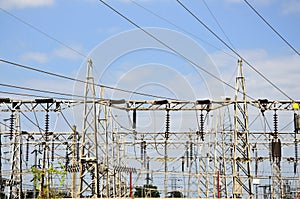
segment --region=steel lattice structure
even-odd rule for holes
[[[1,125],[1,191],[11,198],[23,198],[25,192],[36,192],[42,197],[50,197],[60,190],[64,196],[117,198],[130,196],[133,188],[151,184],[156,185],[161,195],[165,197],[173,191],[180,191],[187,198],[217,198],[284,198],[294,197],[298,191],[298,137],[299,121],[298,112],[300,101],[259,99],[251,100],[246,98],[245,81],[240,60],[239,63],[239,73],[236,79],[236,91],[234,99],[185,101],[181,100],[127,100],[105,99],[103,87],[98,98],[92,74],[92,64],[90,60],[88,66],[84,100],[62,100],[48,99],[20,100],[0,98]],[[143,128],[139,126],[144,116],[150,113],[157,114],[153,120],[161,122],[158,129]],[[74,107],[81,107],[83,115],[81,124],[71,125],[68,120]],[[279,128],[278,123],[283,118],[285,113],[294,121],[287,130]],[[185,124],[191,120],[189,114],[194,115],[194,129],[177,129],[179,123]],[[256,130],[251,129],[257,122],[257,118],[262,118],[263,128]],[[121,115],[117,115],[124,112],[128,126],[124,126]],[[250,116],[255,110],[259,116],[254,118]],[[177,120],[179,113],[183,114],[180,121]],[[66,131],[57,131],[56,125]],[[60,185],[62,176],[67,179]],[[35,184],[33,178],[38,178]],[[274,127],[270,127],[271,121]]]

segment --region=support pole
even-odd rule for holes
[[[221,172],[217,171],[217,188],[218,194],[218,198],[221,198],[221,194],[220,185],[220,173]]]
[[[72,140],[72,166],[75,166],[76,164],[76,128],[75,124],[72,128],[73,133]],[[76,196],[76,173],[74,172],[72,172],[72,190],[71,194],[72,198],[75,198]]]
[[[130,191],[129,195],[132,199],[132,188],[133,190],[132,183],[132,171],[130,171],[129,175],[130,173]]]

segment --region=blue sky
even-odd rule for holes
[[[103,5],[100,1],[84,0],[69,1],[65,0],[1,0],[0,5],[2,9],[0,13],[1,32],[0,49],[0,58],[45,70],[73,77],[77,77],[80,70],[86,64],[86,58],[70,49],[71,48],[87,56],[98,50],[96,46],[125,31],[133,30],[135,27]],[[299,56],[271,31],[243,1],[237,0],[201,0],[197,1],[182,1],[186,6],[222,38],[228,43],[230,41],[235,49],[255,67],[294,99],[299,99],[298,94],[300,90],[296,84],[299,74]],[[162,18],[155,16],[129,0],[105,1],[142,27],[149,27],[162,28],[177,31],[196,42],[213,62],[220,73],[220,78],[234,86],[234,75],[237,63],[237,59],[224,53],[233,54],[205,29],[174,0],[136,0],[134,1]],[[268,21],[281,34],[297,49],[300,49],[300,43],[299,38],[300,2],[296,0],[257,0],[250,2]],[[151,56],[151,52],[145,51],[138,56],[132,55],[124,56],[117,67],[110,67],[110,73],[114,75],[113,80],[107,76],[99,81],[104,84],[116,86],[121,78],[129,71],[141,65],[154,64],[166,64],[168,68],[173,69],[187,79],[192,88],[196,90],[196,98],[210,97],[209,91],[202,95],[197,91],[196,87],[208,87],[199,82],[193,71],[188,68],[182,60],[182,65],[175,66],[174,62],[165,60],[163,54]],[[73,82],[47,76],[1,63],[1,76],[2,83],[17,85],[49,90],[63,91],[69,93],[73,92]],[[265,97],[270,98],[287,99],[245,65],[245,72],[249,94],[255,98]],[[166,95],[161,91],[143,90],[138,90],[170,97],[174,97],[166,91]],[[233,96],[233,90],[225,87],[226,95]],[[146,81],[157,82],[155,75],[151,75]],[[103,66],[94,66],[95,70],[102,74]],[[175,27],[160,18],[173,22],[178,27]],[[117,44],[108,50],[113,51],[118,48]],[[134,86],[124,88],[136,90]],[[1,87],[2,92],[9,89]],[[171,78],[165,73],[165,79]],[[219,23],[223,31],[219,27],[217,23]],[[165,58],[171,60],[171,56]],[[209,11],[213,12],[213,17]],[[101,55],[97,56],[101,60]],[[26,91],[14,90],[20,92]]]
[[[0,58],[10,61],[83,80],[85,76],[86,57],[93,58],[95,80],[105,85],[179,99],[219,99],[223,95],[233,97],[234,91],[190,64],[175,53],[167,50],[146,35],[142,33],[125,20],[96,0],[0,0],[0,22],[1,26],[0,37]],[[274,34],[242,0],[211,0],[181,1],[222,38],[229,44],[228,37],[234,48],[258,70],[293,99],[300,100],[299,93],[300,57]],[[179,52],[234,87],[234,81],[237,65],[237,58],[223,45],[205,29],[174,0],[133,0],[138,4],[156,14],[159,18],[128,0],[106,0],[106,2]],[[248,0],[297,50],[300,50],[300,26],[300,0]],[[53,77],[0,63],[0,83],[45,90],[83,95],[83,86],[67,80]],[[287,99],[252,70],[244,64],[248,95],[254,98]],[[158,132],[165,130],[165,113],[139,113],[138,130]],[[198,122],[195,118],[195,113],[172,112],[171,131],[196,131]],[[106,90],[106,98],[148,99],[150,98]],[[115,111],[119,124],[131,129],[128,114],[123,111]],[[0,86],[0,92],[6,91],[20,93],[29,93],[51,97],[57,96]],[[74,120],[69,124],[77,124],[79,130],[82,123],[81,113],[74,108]],[[256,118],[257,112],[252,111],[249,116],[253,122],[251,128],[255,128],[263,121]],[[51,130],[69,130],[62,119],[62,124],[51,124]],[[291,121],[292,114],[280,119],[279,130]],[[16,99],[28,99],[28,97],[0,94],[4,97],[10,97]],[[27,130],[37,131],[36,126],[23,124]],[[72,113],[66,112],[68,120]],[[51,119],[52,123],[57,122]]]

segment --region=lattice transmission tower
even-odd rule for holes
[[[93,197],[99,197],[99,179],[98,164],[97,129],[97,119],[96,115],[97,111],[96,104],[96,93],[94,83],[93,70],[92,65],[92,61],[88,59],[88,64],[86,78],[85,88],[83,117],[82,136],[81,140],[80,157],[80,163],[79,186],[78,197],[84,197],[88,196]]]
[[[236,78],[235,98],[234,107],[234,124],[233,157],[233,188],[232,190],[233,198],[253,198],[253,186],[251,168],[251,164],[249,136],[248,112],[247,103],[247,98],[246,94],[245,81],[242,64],[242,60],[240,58],[238,61],[238,74]]]

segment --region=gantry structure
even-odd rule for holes
[[[238,61],[238,69],[234,98],[226,98],[222,100],[201,99],[192,101],[169,99],[146,100],[106,99],[103,86],[98,96],[95,87],[92,62],[88,60],[84,100],[66,100],[46,99],[18,100],[6,98],[0,98],[0,110],[2,118],[1,127],[1,192],[11,198],[37,197],[48,198],[58,194],[62,197],[84,198],[88,197],[103,198],[131,197],[139,190],[143,190],[143,196],[151,197],[155,190],[159,192],[161,197],[167,197],[176,191],[189,198],[292,198],[299,192],[298,151],[298,132],[300,125],[298,112],[300,101],[260,99],[251,99],[247,97],[245,81],[241,60]],[[74,114],[82,114],[82,124],[74,124],[70,122],[74,107],[79,107]],[[280,121],[289,124],[282,129],[279,125]],[[257,114],[256,118],[250,117],[253,113]],[[155,124],[153,128],[149,123]]]

